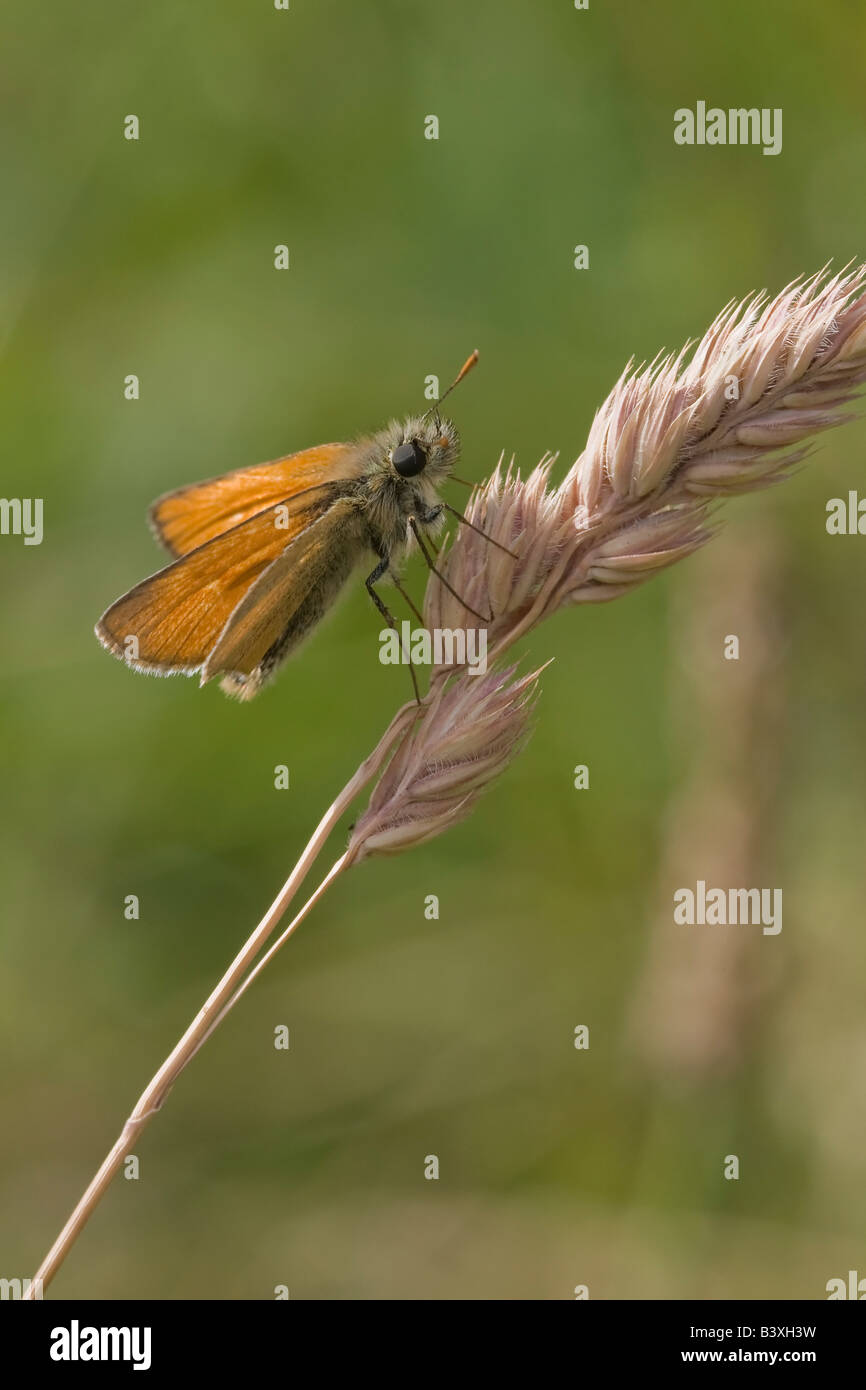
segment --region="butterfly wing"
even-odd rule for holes
[[[309,492],[311,502],[315,500],[313,489],[325,490],[330,483],[357,476],[357,452],[346,443],[331,443],[309,449],[269,462],[237,470],[203,482],[190,485],[163,495],[151,507],[149,517],[155,535],[171,554],[177,557],[185,555],[214,538],[249,520],[256,514],[302,492]]]
[[[160,674],[200,671],[235,610],[253,584],[283,552],[315,525],[352,485],[338,481],[285,500],[253,515],[250,519],[210,539],[133,588],[108,609],[96,626],[96,634],[107,648],[136,668]]]
[[[245,700],[253,697],[265,681],[329,609],[367,544],[362,514],[354,496],[336,500],[323,515],[292,542],[254,582],[233,612],[202,669],[201,684],[222,675],[221,685],[225,692]]]

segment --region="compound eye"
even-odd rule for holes
[[[392,452],[391,461],[396,471],[401,477],[406,478],[415,476],[423,470],[427,461],[426,452],[417,441],[411,440],[396,447]]]

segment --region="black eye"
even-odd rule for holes
[[[426,452],[417,441],[413,440],[399,445],[393,451],[391,457],[392,464],[399,475],[404,478],[413,477],[420,473],[425,467],[427,460]]]

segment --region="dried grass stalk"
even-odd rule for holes
[[[542,619],[566,605],[614,599],[698,548],[710,537],[709,510],[715,500],[780,481],[806,454],[801,441],[848,418],[842,411],[866,377],[866,267],[829,277],[824,273],[791,284],[771,302],[762,294],[726,306],[697,345],[635,369],[630,363],[593,421],[585,450],[557,488],[548,487],[554,456],[546,456],[525,480],[502,459],[488,482],[474,493],[465,516],[499,545],[465,527],[443,558],[445,579],[478,613],[491,612],[489,655],[495,660]],[[377,747],[329,808],[281,892],[183,1037],[150,1083],[37,1273],[29,1297],[47,1286],[144,1125],[156,1112],[183,1069],[336,877],[372,854],[395,853],[430,839],[469,813],[481,791],[508,765],[526,739],[528,715],[539,672],[517,680],[513,669],[494,669],[484,678],[442,667],[434,670],[424,704],[400,709]],[[344,810],[376,777],[380,779],[346,849],[274,945],[264,948]],[[425,597],[425,620],[430,627],[474,629],[479,620],[433,575]]]

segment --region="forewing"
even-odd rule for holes
[[[347,484],[333,483],[328,489],[320,489],[258,512],[251,519],[210,540],[137,585],[108,609],[95,628],[104,645],[133,666],[162,673],[181,672],[191,673],[200,669],[244,595],[273,562],[332,506]]]
[[[273,461],[241,469],[165,494],[152,505],[149,515],[152,528],[163,545],[175,556],[182,556],[280,502],[312,502],[316,495],[312,488],[324,492],[329,484],[359,476],[357,450],[344,443],[330,443],[299,452]]]
[[[348,497],[335,502],[326,513],[287,548],[252,585],[232,614],[224,631],[208,657],[202,673],[202,683],[218,675],[252,676],[267,655],[278,648],[285,653],[325,612],[358,555],[359,515],[357,503]]]

